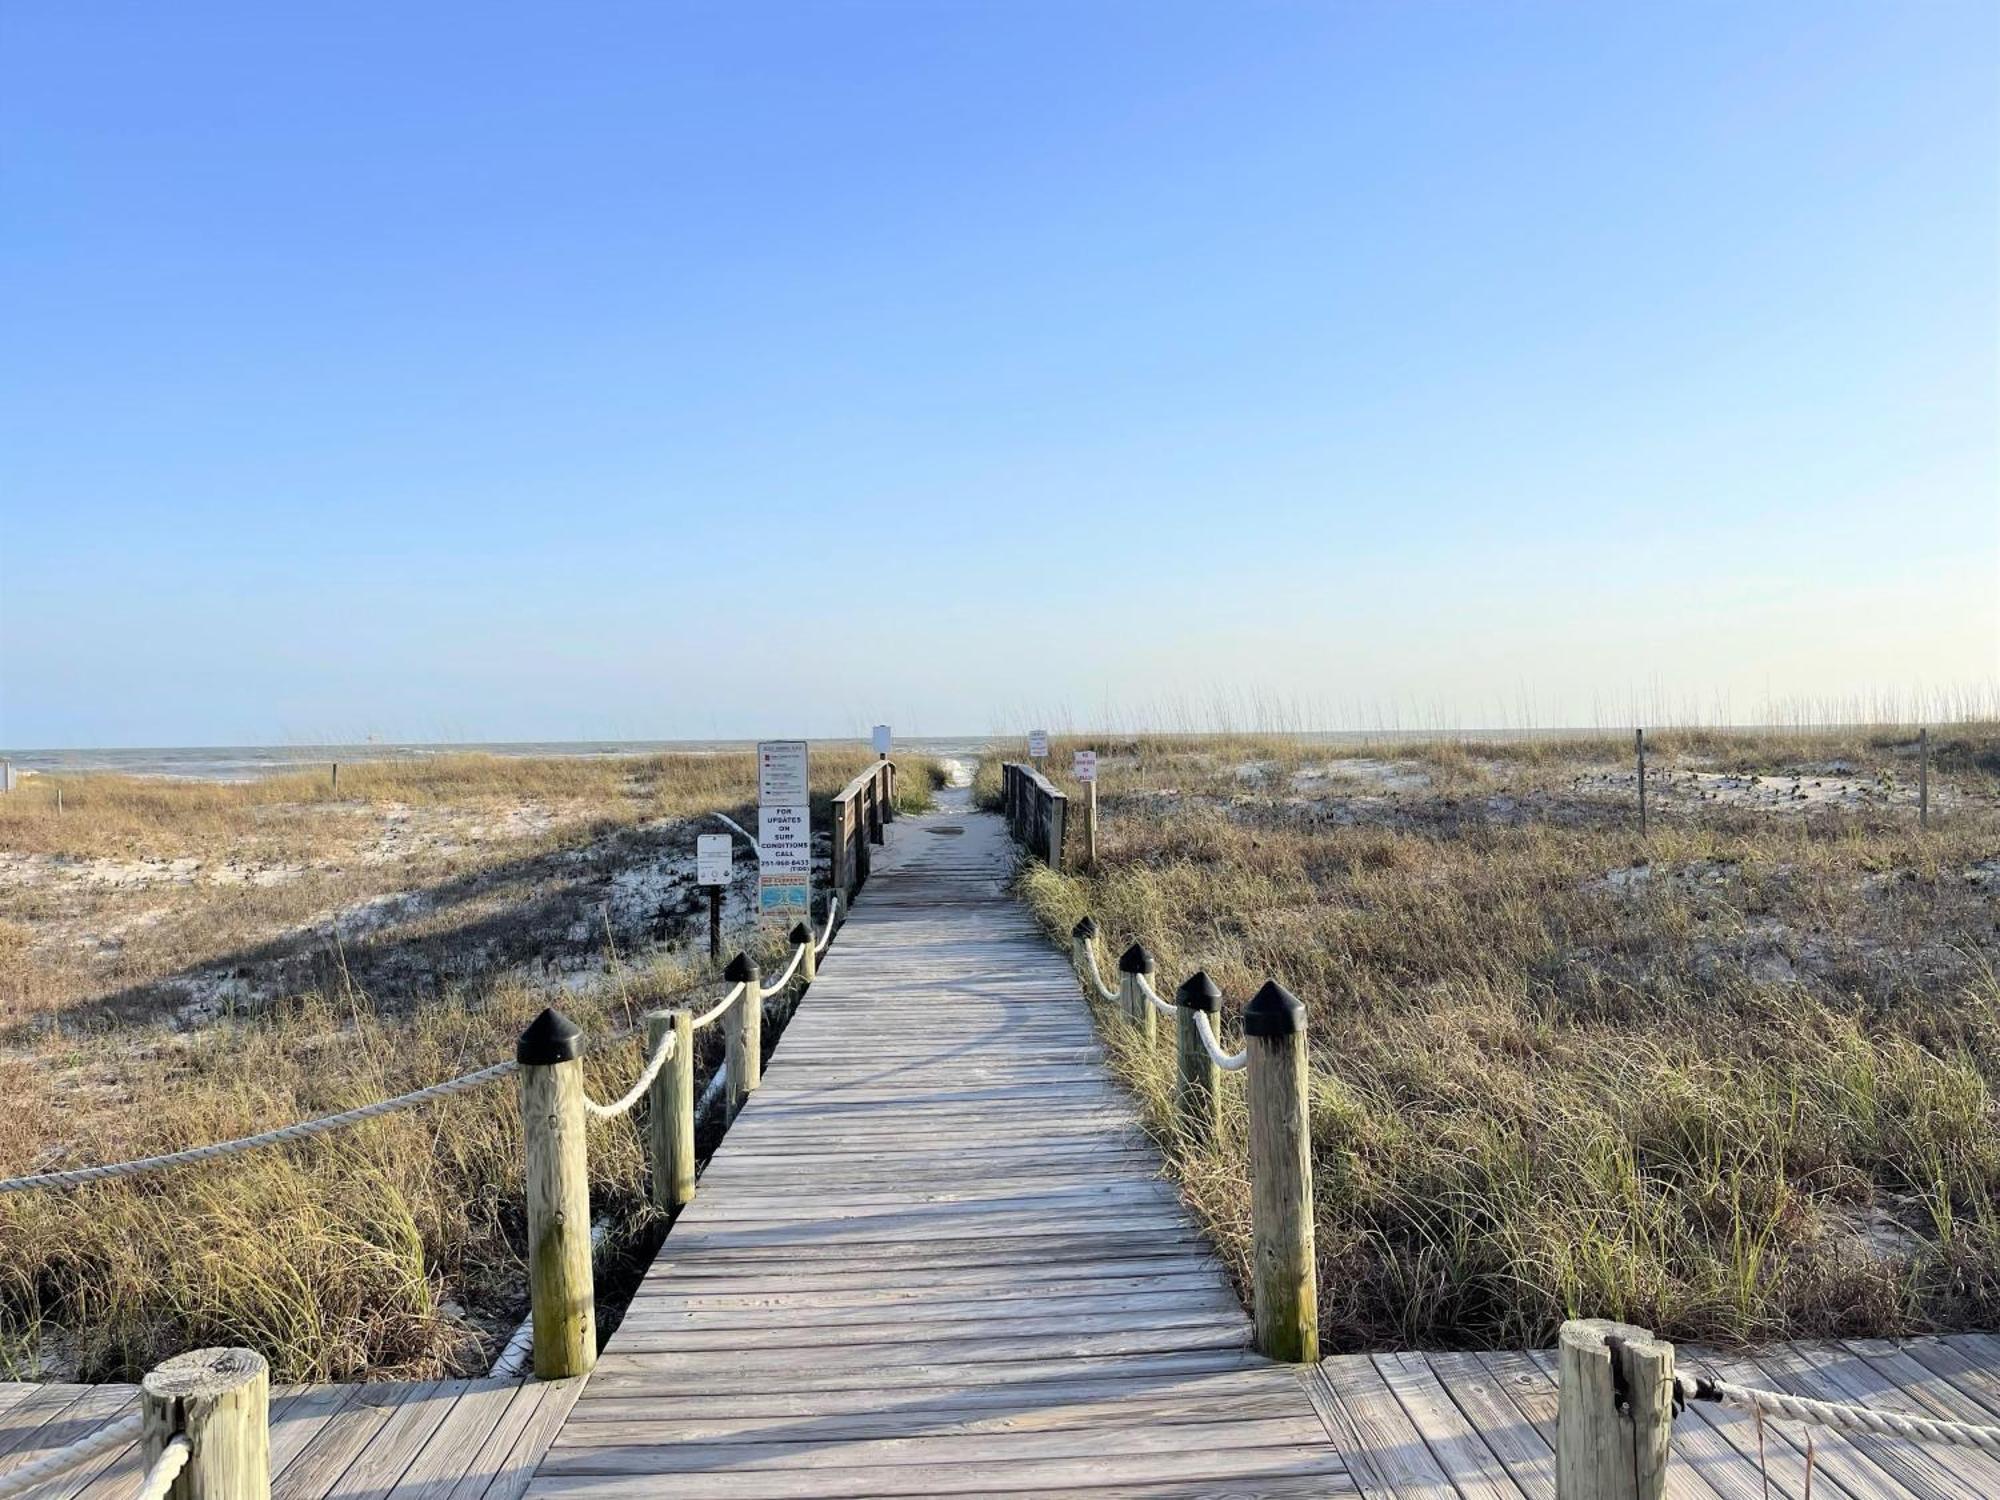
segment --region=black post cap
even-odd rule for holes
[[[525,1066],[544,1066],[576,1060],[581,1054],[582,1029],[555,1008],[545,1008],[520,1036],[517,1042],[516,1063]]]
[[[1097,930],[1095,922],[1089,915],[1084,915],[1074,926],[1072,930],[1072,936],[1077,939],[1087,941],[1095,937]]]
[[[1303,1030],[1306,1018],[1306,1007],[1297,997],[1274,981],[1267,981],[1246,1006],[1241,1026],[1245,1035],[1263,1038],[1274,1038],[1290,1036]]]
[[[801,922],[794,925],[788,934],[789,940],[795,944],[805,944],[814,941],[814,935],[806,923]]]
[[[1183,1008],[1210,1013],[1216,1012],[1222,997],[1222,991],[1204,971],[1198,970],[1176,990],[1175,1003]]]
[[[1149,974],[1155,971],[1155,963],[1152,955],[1141,943],[1135,942],[1121,955],[1117,965],[1121,972],[1131,974]]]
[[[747,981],[758,975],[758,967],[745,952],[739,951],[732,959],[724,970],[723,978],[733,983]]]

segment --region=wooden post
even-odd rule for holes
[[[893,822],[896,816],[894,786],[895,770],[885,753],[880,756],[881,774],[884,788],[884,817],[886,822]]]
[[[798,978],[802,984],[808,986],[815,981],[817,958],[813,930],[809,922],[802,921],[794,926],[789,935],[790,940],[803,948]]]
[[[1647,836],[1646,758],[1643,727],[1635,731],[1635,746],[1637,770],[1637,789],[1639,829],[1642,838]]]
[[[1674,1352],[1672,1344],[1653,1338],[1649,1330],[1613,1321],[1592,1319],[1564,1322],[1559,1332],[1559,1413],[1557,1445],[1557,1500],[1660,1500],[1664,1496],[1673,1416]]]
[[[269,1371],[264,1356],[245,1348],[206,1348],[175,1355],[142,1377],[140,1401],[143,1421],[143,1458],[148,1469],[174,1437],[186,1435],[190,1456],[168,1493],[176,1500],[269,1500]]]
[[[1928,728],[1920,728],[1919,739],[1919,784],[1920,828],[1927,831],[1929,825],[1928,812],[1928,779],[1929,751]]]
[[[726,1117],[733,1117],[751,1093],[759,1087],[761,1080],[762,1005],[760,968],[745,953],[739,952],[724,971],[724,979],[732,984],[740,982],[745,985],[744,993],[723,1017],[726,1047],[725,1064]]]
[[[1073,960],[1080,973],[1094,973],[1094,961],[1092,947],[1097,931],[1096,925],[1090,916],[1085,915],[1072,927],[1072,944]],[[1091,992],[1094,996],[1096,992],[1094,985]]]
[[[869,814],[869,839],[872,844],[881,845],[885,843],[884,777],[878,771],[868,782]]]
[[[1220,1070],[1201,1037],[1198,1015],[1207,1014],[1212,1027],[1222,995],[1205,971],[1197,971],[1176,990],[1177,1024],[1177,1073],[1174,1094],[1175,1114],[1180,1132],[1189,1146],[1199,1149],[1212,1144],[1220,1135]]]
[[[1098,818],[1097,787],[1094,780],[1086,783],[1086,800],[1084,812],[1085,869],[1094,873],[1097,868],[1097,840]]]
[[[1066,798],[1059,793],[1048,797],[1048,839],[1047,863],[1054,872],[1061,873],[1064,868],[1064,852],[1066,825]]]
[[[849,837],[849,803],[844,799],[836,799],[831,806],[832,824],[830,859],[832,888],[844,897],[852,895],[848,882],[847,860]]]
[[[646,1016],[645,1038],[649,1057],[668,1033],[674,1036],[674,1050],[649,1087],[647,1098],[647,1143],[650,1171],[651,1200],[656,1209],[673,1210],[692,1201],[696,1192],[694,1132],[694,1051],[691,1011],[684,1009],[650,1011]]]
[[[1253,1304],[1257,1346],[1268,1358],[1307,1364],[1318,1360],[1317,1319],[1306,1018],[1304,1004],[1275,982],[1267,982],[1246,1007],[1242,1021],[1248,1055],[1249,1154],[1252,1183],[1252,1256]]]
[[[1140,975],[1150,975],[1156,971],[1155,961],[1149,951],[1140,943],[1134,941],[1119,959],[1121,1002],[1129,1022],[1139,1030],[1148,1046],[1154,1043],[1157,1034],[1154,1006],[1140,990]]]
[[[337,761],[331,764],[330,790],[332,795],[337,796],[338,792],[338,776],[339,766]]]
[[[720,957],[722,938],[722,886],[709,886],[708,897],[709,956],[713,959]]]
[[[526,1184],[535,1375],[543,1380],[588,1374],[597,1357],[581,1034],[573,1022],[554,1009],[544,1009],[517,1042],[522,1119],[526,1144]]]

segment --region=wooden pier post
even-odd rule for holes
[[[545,1008],[517,1042],[522,1117],[526,1147],[526,1198],[529,1240],[534,1369],[540,1379],[555,1379],[589,1373],[597,1357],[584,1095],[579,1028],[559,1011]]]
[[[1048,798],[1048,817],[1047,824],[1048,838],[1046,860],[1051,870],[1059,874],[1064,870],[1067,798],[1060,793]]]
[[[143,1459],[148,1470],[173,1438],[184,1435],[190,1448],[187,1460],[169,1492],[174,1500],[269,1500],[269,1369],[263,1356],[246,1348],[205,1348],[172,1356],[142,1378],[140,1400],[143,1424]]]
[[[1098,930],[1093,918],[1086,914],[1072,927],[1072,951],[1073,961],[1078,969],[1085,974],[1095,974],[1093,945]]]
[[[1559,1332],[1559,1414],[1557,1438],[1557,1500],[1663,1500],[1674,1406],[1674,1352],[1672,1344],[1654,1338],[1649,1330],[1608,1320],[1565,1321]]]
[[[1929,825],[1928,808],[1929,804],[1928,787],[1928,770],[1930,757],[1928,731],[1927,727],[1919,730],[1919,783],[1920,829],[1927,830]]]
[[[817,955],[813,930],[808,922],[802,921],[794,926],[788,935],[791,942],[803,948],[799,973],[801,983],[808,986],[816,980]]]
[[[1217,1140],[1220,1129],[1220,1070],[1202,1037],[1198,1016],[1206,1013],[1212,1027],[1222,993],[1205,972],[1199,970],[1178,988],[1174,997],[1177,1009],[1175,1115],[1180,1131],[1188,1145],[1203,1149]]]
[[[677,1209],[692,1201],[695,1195],[694,1090],[692,1013],[685,1009],[650,1011],[646,1017],[645,1039],[649,1057],[669,1032],[674,1036],[673,1053],[654,1078],[647,1095],[647,1144],[649,1161],[651,1203],[661,1210]]]
[[[1639,829],[1642,839],[1647,836],[1648,819],[1647,815],[1646,754],[1643,728],[1635,729],[1635,748],[1637,771],[1637,790]]]
[[[1153,1005],[1140,990],[1140,976],[1156,973],[1155,960],[1142,943],[1134,942],[1119,958],[1121,1004],[1129,1022],[1139,1030],[1149,1046],[1155,1041],[1157,1032]]]
[[[1276,982],[1267,982],[1245,1008],[1242,1027],[1246,1039],[1250,1166],[1252,1181],[1252,1268],[1254,1317],[1257,1347],[1269,1358],[1306,1364],[1318,1360],[1317,1314],[1305,1006]]]
[[[742,982],[745,987],[744,993],[723,1017],[726,1050],[725,1061],[726,1118],[733,1118],[749,1095],[759,1087],[761,1080],[762,1004],[760,967],[744,953],[739,952],[724,971],[724,979],[731,984]]]
[[[1097,866],[1098,802],[1096,781],[1086,782],[1086,797],[1084,816],[1085,870],[1095,873]]]

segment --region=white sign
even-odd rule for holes
[[[879,724],[872,727],[872,749],[879,755],[887,755],[891,748],[891,727],[886,724]]]
[[[697,837],[697,884],[704,886],[726,886],[730,884],[733,859],[733,841],[729,834],[702,834]]]
[[[1093,749],[1081,749],[1074,752],[1073,763],[1073,778],[1080,783],[1092,783],[1096,780],[1097,770],[1097,752]]]
[[[1034,730],[1029,733],[1028,740],[1030,758],[1039,760],[1047,757],[1049,753],[1049,738],[1047,730]]]
[[[804,740],[760,742],[758,746],[759,786],[759,913],[783,920],[804,917],[810,908],[812,848],[809,809],[808,745]]]
[[[764,873],[811,874],[811,839],[808,808],[804,806],[767,806],[760,808],[758,838],[761,868]]]
[[[805,806],[809,800],[807,760],[807,741],[761,741],[758,746],[758,799],[761,806],[788,805]]]

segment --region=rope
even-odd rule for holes
[[[767,986],[760,985],[760,997],[767,999],[772,997],[784,990],[799,967],[806,950],[807,944],[802,943],[795,946],[791,962],[782,974],[774,982]]]
[[[1117,990],[1106,986],[1098,974],[1094,946],[1083,940],[1078,940],[1075,945],[1079,950],[1085,972],[1098,996],[1104,1001],[1114,1003],[1120,998]]]
[[[1209,1055],[1218,1067],[1226,1071],[1237,1071],[1247,1066],[1248,1054],[1247,1049],[1231,1054],[1224,1053],[1216,1039],[1208,1013],[1204,1011],[1195,1011],[1196,1029]]]
[[[664,1063],[674,1054],[675,1034],[671,1029],[663,1033],[659,1044],[631,1089],[617,1101],[609,1105],[600,1104],[585,1093],[583,1101],[586,1112],[593,1118],[608,1119],[617,1118],[632,1108],[652,1084]]]
[[[192,1446],[185,1434],[177,1435],[166,1444],[145,1476],[133,1500],[165,1500],[175,1481],[192,1456]]]
[[[1143,973],[1135,976],[1140,993],[1160,1011],[1171,1016],[1177,1014],[1178,1006],[1161,998],[1154,989],[1151,983]]]
[[[1843,1432],[1872,1434],[2000,1452],[2000,1428],[1905,1415],[1741,1386],[1726,1381],[1676,1376],[1677,1393],[1682,1400],[1700,1400],[1780,1418],[1827,1426]]]
[[[837,915],[841,902],[839,893],[835,892],[830,895],[823,932],[815,946],[815,957],[823,955],[830,944],[832,938]]]
[[[46,1187],[74,1187],[94,1181],[125,1176],[228,1156],[265,1146],[300,1140],[471,1089],[514,1072],[518,1064],[510,1060],[441,1083],[344,1112],[237,1139],[120,1163],[39,1173],[0,1181],[0,1194]]]
[[[697,1031],[710,1024],[726,1012],[745,992],[747,982],[738,982],[713,1008],[692,1020],[692,1028]]]
[[[143,1434],[143,1417],[135,1413],[118,1420],[73,1443],[13,1469],[0,1477],[0,1500],[8,1500],[33,1488],[41,1481],[69,1470],[103,1453],[128,1444]]]

